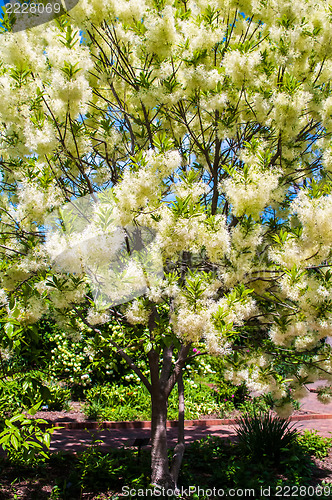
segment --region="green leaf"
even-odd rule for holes
[[[9,338],[12,338],[14,330],[14,327],[12,323],[7,323],[4,325],[4,329],[6,333]]]
[[[0,434],[0,444],[3,444],[5,447],[5,444],[9,442],[10,435],[9,435],[7,431],[5,431]]]
[[[19,442],[17,438],[13,433],[10,437],[10,441],[15,450],[18,450],[19,448]]]
[[[34,416],[40,407],[42,403],[42,401],[38,401],[33,407],[28,410],[28,413],[33,416],[33,414]]]
[[[43,441],[44,443],[47,447],[48,448],[50,447],[51,439],[51,435],[49,433],[45,433],[44,436]]]
[[[151,342],[147,342],[149,343],[144,344],[144,352],[146,353],[150,352],[153,347],[152,343]]]
[[[162,337],[163,342],[166,347],[170,347],[173,341],[172,337],[170,336],[166,336]]]
[[[74,64],[68,63],[66,60],[64,63],[64,67],[60,69],[67,77],[69,81],[71,79],[79,72],[83,70],[81,68],[77,68],[78,64],[79,63]]]

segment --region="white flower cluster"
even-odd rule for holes
[[[312,265],[318,264],[323,260],[327,258],[330,252],[332,237],[332,231],[330,222],[332,215],[332,195],[327,195],[316,198],[312,198],[306,189],[302,189],[291,205],[290,211],[295,214],[302,225],[303,229],[300,238],[289,237],[281,247],[277,247],[271,248],[270,256],[273,260],[289,269],[293,267],[309,263]]]
[[[255,301],[250,297],[239,300],[234,300],[224,297],[216,301],[210,298],[214,296],[215,286],[210,289],[211,296],[207,296],[196,302],[197,307],[193,308],[188,302],[187,298],[180,292],[177,296],[176,300],[177,308],[171,319],[174,332],[186,341],[194,342],[205,341],[208,351],[212,354],[225,354],[229,351],[230,345],[228,339],[228,334],[233,331],[233,326],[243,325],[245,320],[255,313],[256,309]],[[221,315],[225,326],[221,330],[215,320],[216,315]]]
[[[6,291],[4,289],[0,289],[0,304],[1,306],[5,305],[8,301],[8,297]]]
[[[45,300],[41,300],[38,296],[33,296],[29,298],[25,304],[21,303],[17,301],[14,309],[10,309],[7,306],[8,313],[8,317],[11,318],[11,317],[25,325],[34,324],[47,312],[48,308],[48,304]]]
[[[280,172],[270,171],[263,171],[255,165],[249,167],[248,175],[244,177],[242,171],[236,171],[232,177],[223,181],[221,188],[225,190],[228,199],[232,206],[234,215],[239,217],[244,214],[251,215],[254,219],[258,219],[263,210],[271,203],[274,190],[278,187],[278,181],[280,176]]]
[[[95,309],[91,308],[90,308],[87,315],[87,322],[93,326],[95,325],[107,323],[109,321],[110,317],[109,313],[105,312],[96,311]]]
[[[52,288],[48,290],[48,295],[50,300],[55,307],[60,310],[65,308],[65,310],[69,308],[71,304],[77,304],[83,302],[86,298],[86,294],[87,290],[86,288],[86,284],[85,284],[73,289],[66,289],[62,290],[52,289]]]
[[[181,163],[181,157],[177,151],[169,151],[164,154],[156,154],[150,150],[145,154],[144,161],[147,165],[143,167],[136,173],[130,172],[126,170],[123,176],[121,183],[114,188],[114,193],[117,204],[118,223],[124,226],[132,223],[133,217],[140,209],[144,208],[149,204],[153,208],[161,195],[161,191],[163,188],[163,179],[172,173]]]
[[[144,307],[144,304],[139,300],[134,300],[128,308],[127,307],[126,313],[126,317],[130,324],[147,324],[150,316],[150,310]]]
[[[242,54],[239,50],[233,50],[226,53],[223,60],[223,65],[226,74],[230,76],[235,85],[241,87],[246,79],[254,79],[255,73],[258,74],[257,70],[259,65],[261,61],[261,55],[256,51]]]
[[[220,262],[228,252],[230,247],[230,238],[226,223],[226,218],[221,215],[214,216],[212,224],[208,227],[204,234],[202,234],[201,243],[205,248],[207,255],[211,262]]]
[[[259,266],[254,261],[258,248],[262,241],[262,226],[256,225],[248,229],[238,224],[231,232],[230,247],[227,257],[231,264],[222,274],[223,282],[229,287],[242,282],[245,276],[249,276],[253,269],[258,270]]]
[[[38,185],[25,181],[23,181],[18,192],[18,203],[16,208],[12,210],[12,214],[22,227],[29,227],[30,222],[35,222],[38,224],[44,222],[46,216],[49,211],[60,206],[63,202],[63,196],[59,188],[53,183],[46,189],[41,189]]]
[[[224,374],[226,380],[230,381],[236,385],[241,385],[244,381],[250,391],[257,393],[262,393],[267,392],[273,389],[276,396],[279,397],[283,395],[277,387],[275,383],[275,379],[271,376],[267,378],[265,369],[269,367],[271,361],[268,355],[262,355],[257,356],[250,354],[246,356],[243,356],[239,369],[234,369],[234,367],[227,365],[227,369]]]
[[[173,329],[179,336],[187,341],[197,342],[202,339],[207,328],[207,324],[209,320],[209,312],[204,310],[197,312],[192,312],[187,309],[180,309],[177,314],[173,321]]]

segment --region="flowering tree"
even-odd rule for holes
[[[237,384],[245,380],[251,390],[272,391],[280,412],[289,411],[289,388],[296,399],[304,395],[306,383],[322,376],[331,380],[330,346],[325,341],[331,327],[331,270],[332,160],[331,139],[332,13],[325,1],[251,0],[128,0],[101,2],[81,0],[68,16],[30,30],[0,35],[1,247],[5,262],[1,275],[1,301],[7,312],[5,332],[12,337],[17,329],[36,322],[45,314],[50,314],[71,333],[91,328],[126,360],[152,396],[152,483],[175,486],[184,450],[183,425],[184,405],[182,375],[186,362],[203,350],[224,357],[229,363],[228,377]],[[167,400],[176,383],[179,391],[179,439],[171,466],[168,462],[166,432]],[[129,355],[132,348],[147,353],[150,375],[146,377]],[[281,359],[284,372],[277,369]]]

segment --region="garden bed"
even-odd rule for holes
[[[73,423],[90,423],[93,421],[84,414],[83,409],[84,403],[78,402],[70,402],[70,410],[54,411],[39,411],[31,418],[38,418],[43,419],[52,424],[64,422]],[[238,410],[234,410],[223,416],[219,413],[208,414],[199,416],[199,420],[232,420],[238,418],[242,413]],[[311,411],[299,409],[294,411],[292,415],[294,416],[308,416],[313,415]]]
[[[148,487],[149,453],[143,450],[140,462],[136,453],[131,450],[114,450],[107,454],[95,448],[75,456],[60,453],[34,467],[14,465],[4,461],[0,462],[1,477],[0,488],[0,500],[62,500],[66,499],[75,500],[108,500],[125,497],[121,493],[123,484],[138,488]],[[267,484],[288,484],[297,477],[295,484],[315,487],[322,485],[332,490],[332,449],[323,460],[313,456],[302,455],[298,462],[291,460],[289,466],[275,467],[268,463],[259,462],[252,464],[241,459],[235,444],[231,445],[227,440],[218,438],[204,441],[197,441],[188,446],[180,480],[180,485],[196,484],[203,488],[211,488],[211,484],[219,487],[234,486],[239,488],[248,486],[252,488],[258,477],[256,491],[267,481]],[[329,498],[322,494],[312,498]],[[183,499],[194,498],[183,495]],[[245,467],[249,468],[247,472],[242,472]],[[255,477],[252,483],[251,474]],[[301,497],[293,496],[294,500]],[[200,466],[204,461],[205,467]]]

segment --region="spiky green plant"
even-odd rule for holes
[[[281,452],[286,450],[296,442],[297,431],[291,423],[289,419],[285,419],[275,416],[270,413],[256,413],[252,415],[245,415],[237,420],[237,435],[239,440],[239,444],[245,454],[249,455],[254,460],[260,460],[265,457],[276,463],[280,458]]]

